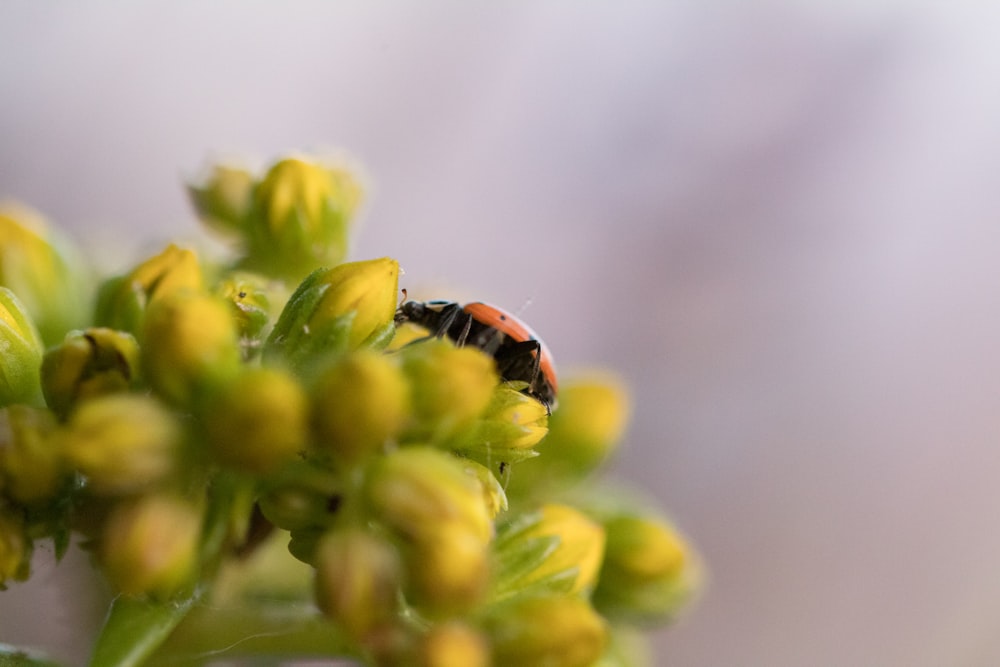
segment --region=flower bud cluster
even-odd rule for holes
[[[598,503],[574,499],[573,488],[596,471],[618,444],[627,416],[627,396],[617,383],[598,378],[565,383],[557,413],[500,377],[493,357],[485,351],[411,329],[394,340],[400,269],[394,258],[346,262],[347,231],[361,199],[356,180],[345,171],[295,156],[278,162],[259,178],[245,170],[221,166],[189,193],[205,223],[235,239],[236,252],[228,262],[208,262],[194,250],[173,244],[91,289],[91,318],[37,309],[35,286],[59,289],[61,280],[80,286],[56,247],[0,218],[0,463],[0,586],[28,577],[34,542],[52,538],[60,555],[75,535],[114,589],[128,599],[170,606],[208,589],[267,540],[286,540],[289,554],[278,568],[311,567],[311,586],[299,592],[315,603],[347,655],[375,665],[519,665],[586,666],[603,659],[618,633],[673,615],[696,587],[696,560],[687,543],[667,523],[624,507],[611,512]],[[8,255],[29,252],[30,263],[7,262]]]

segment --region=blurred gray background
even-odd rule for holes
[[[652,492],[701,550],[712,575],[704,598],[680,623],[655,635],[657,663],[684,666],[1000,665],[1000,266],[1000,44],[996,11],[909,2],[604,2],[468,3],[435,1],[419,3],[315,2],[3,3],[0,7],[0,193],[27,201],[69,230],[94,256],[118,266],[172,237],[201,237],[180,184],[213,158],[237,156],[261,163],[291,150],[343,149],[364,166],[372,191],[354,257],[395,256],[405,268],[404,284],[442,286],[518,310],[549,343],[564,374],[583,366],[609,366],[635,389],[635,419],[617,471]],[[66,577],[42,555],[38,579],[0,595],[0,640],[42,645],[79,662],[78,642],[92,629],[73,620],[75,589],[53,590]]]

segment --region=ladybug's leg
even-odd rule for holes
[[[524,341],[510,343],[495,354],[498,370],[505,379],[516,379],[528,382],[529,386],[533,386],[540,372],[541,350],[541,343],[537,340],[532,339]]]
[[[461,348],[465,345],[469,335],[473,319],[472,315],[468,315],[464,325],[459,335],[456,339],[456,345]]]
[[[457,303],[453,303],[444,308],[441,312],[437,328],[434,333],[435,337],[442,338],[447,335],[450,328],[455,321],[460,312],[460,307]],[[463,344],[459,342],[459,347]]]

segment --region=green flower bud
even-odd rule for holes
[[[361,188],[348,172],[298,158],[287,158],[276,163],[255,189],[251,216],[245,232],[247,256],[244,263],[249,267],[286,280],[297,281],[317,267],[341,262],[346,254],[348,228],[361,199]]]
[[[566,505],[553,503],[545,505],[540,509],[540,518],[517,536],[517,540],[525,543],[542,538],[555,538],[554,545],[534,568],[524,573],[515,583],[515,587],[522,588],[557,577],[564,578],[569,577],[564,593],[587,593],[594,588],[601,565],[605,544],[605,532],[601,525],[575,508]]]
[[[466,436],[459,442],[452,444],[453,448],[474,459],[490,466],[499,473],[503,472],[507,465],[534,457],[538,453],[533,449],[548,433],[548,408],[539,401],[518,391],[505,382],[495,387],[490,401],[482,416]]]
[[[53,436],[56,426],[54,417],[49,411],[21,405],[14,405],[0,411],[0,489],[10,498],[22,504],[33,504],[53,499],[65,478],[58,444]]]
[[[0,501],[0,591],[6,590],[6,582],[13,580],[21,581],[27,579],[30,571],[31,543],[20,512],[10,507],[5,507]]]
[[[233,376],[241,365],[241,354],[233,320],[225,303],[214,297],[198,293],[182,292],[160,298],[149,307],[143,332],[143,366],[148,380],[155,390],[170,402],[181,405],[189,404],[199,394],[212,386]]]
[[[411,380],[414,409],[418,423],[410,437],[437,442],[452,437],[471,425],[489,405],[499,380],[492,357],[472,347],[458,348],[446,340],[432,339],[420,344],[409,346],[402,353],[404,371]]]
[[[66,331],[81,324],[85,315],[87,300],[81,289],[85,282],[76,279],[72,265],[76,263],[65,241],[56,237],[38,212],[20,205],[8,203],[0,207],[0,284],[16,293],[36,323],[43,340],[49,343],[57,342]]]
[[[319,541],[316,557],[316,598],[318,607],[355,641],[361,641],[375,629],[391,623],[397,610],[397,601],[401,578],[400,566],[395,548],[390,544],[362,530],[347,529],[328,534]]]
[[[149,595],[159,599],[168,599],[192,582],[198,562],[202,520],[200,511],[188,502],[168,495],[149,495],[115,505],[108,517],[103,530],[100,553],[105,572],[112,585],[123,594],[131,596]]]
[[[599,583],[593,597],[595,606],[608,616],[636,623],[660,622],[673,617],[695,592],[701,577],[700,567],[692,550],[681,536],[669,524],[656,519],[634,516],[617,516],[606,522],[607,540],[606,554],[600,574]]]
[[[242,168],[225,165],[215,165],[203,186],[188,185],[188,192],[201,219],[208,227],[224,233],[240,232],[244,230],[252,201],[254,178],[250,172]]]
[[[417,664],[421,667],[490,667],[490,651],[485,636],[467,625],[457,621],[451,621],[433,626],[420,643]]]
[[[408,545],[406,552],[408,599],[431,615],[447,615],[470,609],[483,598],[488,589],[489,577],[489,546],[477,532],[461,521],[446,521],[424,526],[415,540]]]
[[[271,368],[250,368],[239,373],[220,386],[207,397],[202,408],[202,419],[207,439],[216,457],[226,465],[251,473],[265,474],[273,471],[297,458],[306,449],[308,401],[304,391],[295,379],[283,371]]]
[[[47,351],[42,359],[41,372],[42,391],[50,408],[64,419],[78,402],[96,396],[127,391],[132,388],[138,374],[139,349],[134,337],[127,333],[104,328],[93,328],[82,331],[71,331],[61,344]]]
[[[61,435],[63,454],[72,466],[87,477],[89,488],[101,495],[117,495],[142,491],[172,476],[176,470],[181,434],[179,425],[174,417],[156,400],[147,396],[128,394],[116,394],[94,399],[83,404],[73,413]]]
[[[228,275],[217,288],[216,293],[232,305],[231,313],[235,321],[238,334],[245,347],[253,348],[261,344],[261,334],[271,320],[271,296],[281,296],[279,286],[253,274],[239,272]]]
[[[339,360],[323,371],[312,390],[312,415],[313,431],[318,449],[329,456],[333,462],[342,461],[355,464],[379,449],[400,432],[410,413],[408,384],[397,364],[389,357],[366,350],[359,350]]]
[[[584,599],[578,596],[546,596],[521,598],[499,608],[487,624],[488,632],[493,641],[493,660],[496,665],[545,665],[549,667],[588,667],[602,655],[608,638],[607,628],[603,620]]]
[[[142,323],[148,308],[157,301],[181,292],[197,292],[203,288],[202,272],[196,254],[192,251],[170,244],[163,252],[144,261],[127,274],[108,280],[101,286],[98,296],[96,319],[98,325],[130,332],[138,335],[142,330]]]
[[[443,451],[427,447],[407,447],[391,453],[375,461],[369,471],[366,483],[366,496],[376,518],[390,526],[408,539],[416,539],[444,523],[457,523],[464,527],[484,545],[492,538],[493,526],[481,483],[475,472],[463,461]]]
[[[42,352],[42,344],[38,333],[20,301],[9,289],[0,286],[0,349],[4,352],[0,356],[0,405],[8,405],[14,403],[40,403],[41,393],[39,374]]]
[[[321,533],[331,524],[339,506],[342,493],[342,485],[336,475],[307,461],[298,461],[280,471],[276,477],[268,480],[259,500],[260,509],[266,518],[280,528],[291,531],[301,531],[314,528]]]
[[[383,258],[342,264],[330,269],[317,270],[307,277],[291,296],[270,335],[265,350],[265,357],[283,357],[295,367],[300,367],[324,354],[335,354],[365,346],[377,347],[387,342],[392,332],[398,286],[399,265],[394,259]]]

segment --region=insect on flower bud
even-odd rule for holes
[[[51,412],[22,405],[13,405],[0,411],[0,489],[13,500],[28,505],[45,501],[54,497],[65,477],[58,443],[53,436],[56,426],[55,419]]]
[[[333,355],[364,346],[378,347],[388,342],[392,332],[398,285],[399,265],[394,259],[382,258],[341,264],[331,269],[317,270],[307,277],[289,299],[267,341],[265,358],[281,357],[296,368],[325,355]]]
[[[60,434],[63,453],[69,463],[86,476],[89,488],[101,495],[126,494],[145,489],[172,476],[176,469],[181,437],[180,428],[174,417],[153,397],[133,394],[117,394],[97,398],[82,404],[71,416],[66,426]]]
[[[623,515],[615,517],[606,522],[607,546],[598,586],[594,593],[594,605],[608,616],[637,623],[660,621],[672,617],[697,589],[701,574],[700,567],[692,550],[675,529],[663,521],[647,517]]]
[[[148,495],[116,505],[107,519],[103,531],[100,556],[109,580],[123,594],[131,596],[148,595],[160,599],[168,599],[190,583],[196,568],[202,520],[200,511],[189,502],[167,495]]]
[[[608,639],[608,631],[603,619],[580,596],[544,596],[524,598],[499,608],[497,614],[488,621],[487,630],[493,641],[493,659],[495,665],[545,665],[549,667],[588,667],[602,655]]]
[[[138,374],[139,349],[134,337],[125,332],[102,328],[94,328],[83,331],[71,331],[61,344],[48,350],[42,359],[41,372],[42,389],[49,407],[64,419],[78,402],[96,396],[127,391],[131,388]]]
[[[147,309],[159,300],[179,292],[198,291],[203,288],[202,272],[196,255],[193,251],[170,244],[163,252],[144,261],[127,274],[106,281],[99,290],[95,322],[100,326],[127,331],[136,335],[141,334],[144,319]]]
[[[15,403],[31,403],[40,404],[41,390],[39,379],[39,367],[42,355],[42,343],[37,331],[19,299],[8,288],[0,287],[0,349],[4,350],[0,358],[0,405],[9,405]]]
[[[37,325],[42,339],[50,344],[57,342],[66,331],[81,324],[85,315],[84,310],[87,300],[80,287],[86,282],[75,279],[74,268],[76,263],[72,249],[49,228],[41,214],[25,206],[8,202],[0,207],[0,284],[16,293]]]
[[[292,461],[305,449],[307,438],[307,422],[308,402],[304,391],[297,381],[286,372],[271,368],[250,368],[235,375],[206,396],[201,413],[207,438],[215,454],[223,463],[239,470],[260,474],[271,472]]]
[[[374,453],[399,433],[410,414],[409,387],[400,369],[392,358],[366,350],[358,350],[340,359],[323,371],[312,390],[312,422],[317,448],[330,456],[333,463],[340,461],[355,463]]]
[[[355,640],[360,640],[377,628],[388,624],[395,615],[401,577],[400,566],[395,548],[387,542],[359,529],[346,529],[328,534],[320,540],[316,553],[316,581],[315,588],[317,604],[324,613]]]
[[[349,172],[299,158],[287,158],[276,163],[257,186],[253,196],[253,207],[245,230],[247,255],[244,263],[249,268],[290,281],[300,280],[318,266],[335,264],[342,261],[347,252],[347,232],[361,199],[361,188]]]
[[[228,306],[220,299],[200,293],[180,292],[159,299],[150,306],[144,325],[142,352],[143,367],[150,383],[159,394],[174,404],[188,405],[205,390],[232,377],[241,366],[241,354],[234,322]]]

